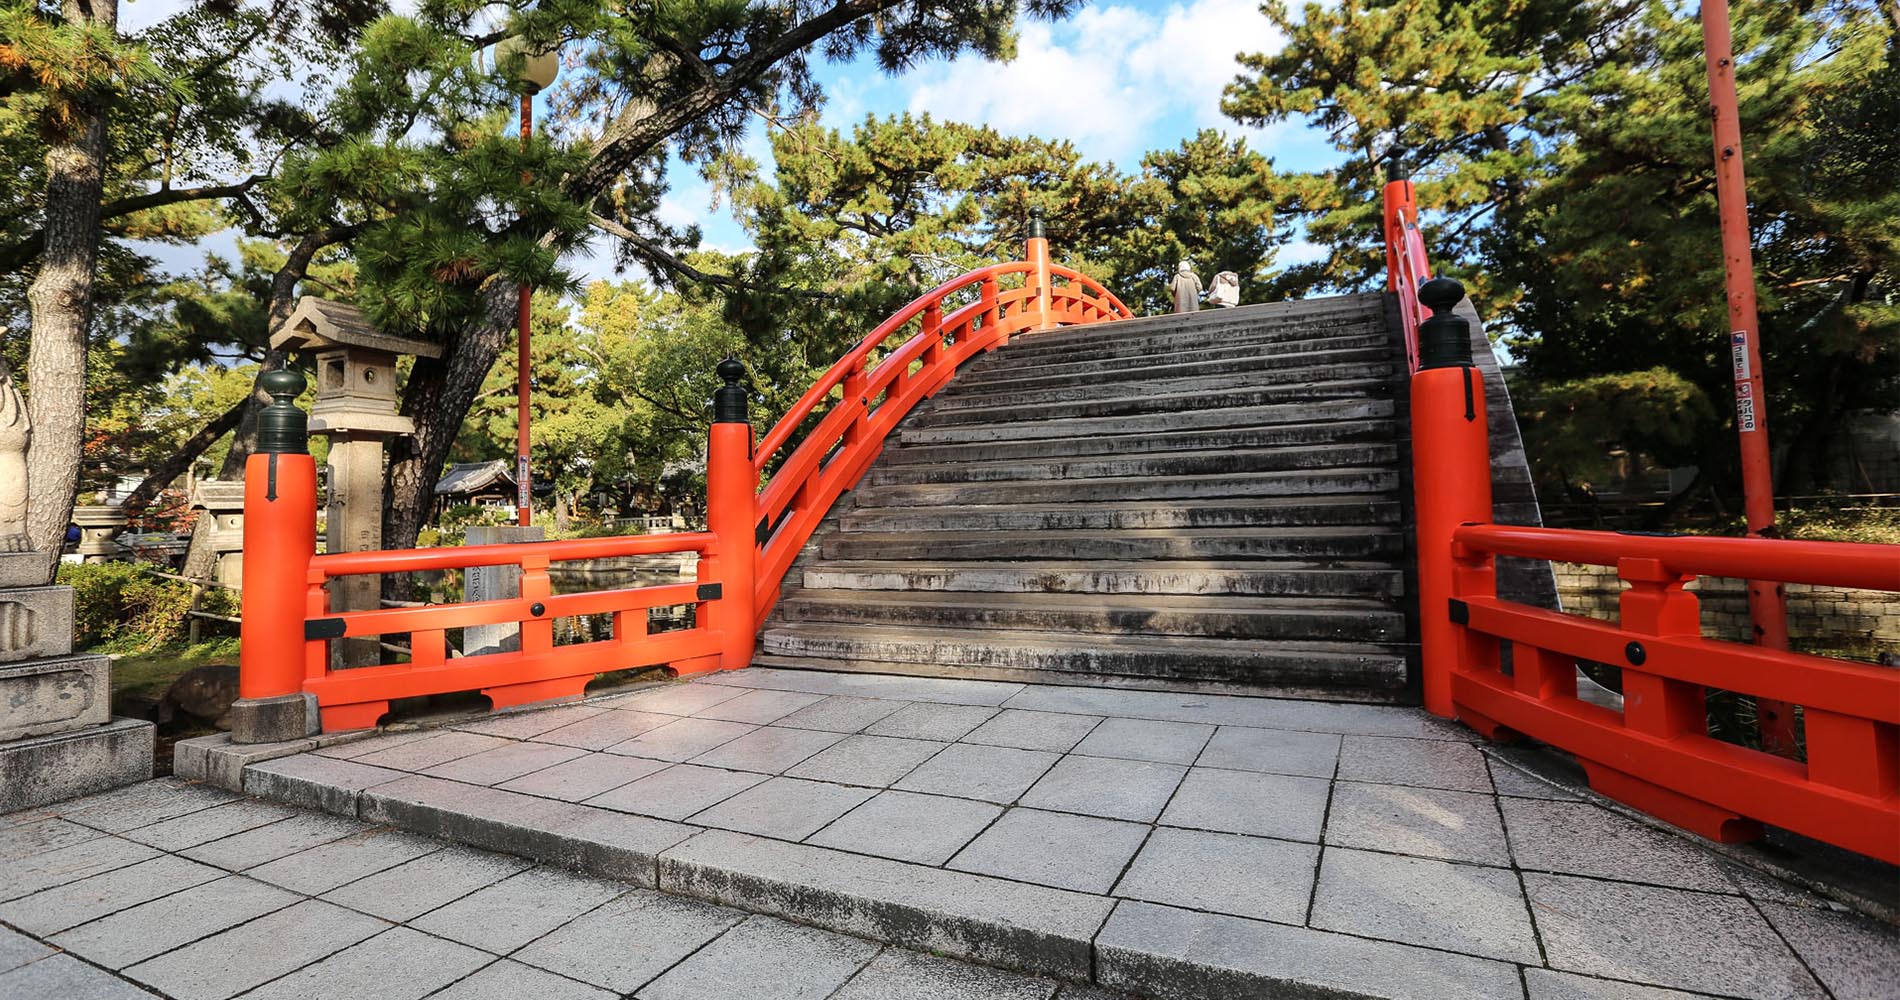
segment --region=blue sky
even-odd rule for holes
[[[927,111],[937,119],[987,124],[1007,133],[1069,139],[1090,159],[1109,161],[1132,172],[1144,151],[1173,146],[1206,126],[1247,137],[1251,145],[1273,157],[1282,170],[1316,169],[1337,161],[1326,136],[1298,122],[1262,129],[1243,128],[1220,114],[1220,91],[1238,72],[1237,53],[1277,50],[1283,41],[1251,0],[1111,0],[1088,3],[1068,19],[1056,22],[1028,21],[1021,25],[1017,58],[1006,64],[971,59],[925,63],[895,77],[884,74],[868,59],[816,67],[828,99],[822,120],[835,127],[847,127],[869,115]],[[669,223],[700,222],[706,246],[730,252],[747,247],[747,236],[723,207],[714,207],[711,189],[692,170],[674,163],[672,189],[661,205],[661,217]],[[205,250],[230,253],[232,234],[211,237],[203,248],[151,247],[171,271],[195,268]],[[135,31],[185,6],[188,0],[135,0],[124,7],[123,27]],[[612,253],[598,240],[594,256],[574,259],[570,265],[584,277],[612,277]],[[770,163],[762,121],[744,141],[749,154]],[[1314,249],[1299,242],[1281,251],[1282,264],[1311,258]]]

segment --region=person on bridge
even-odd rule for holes
[[[1200,280],[1193,272],[1189,261],[1181,260],[1170,286],[1174,313],[1186,313],[1199,311],[1200,306],[1198,301],[1202,288]]]
[[[1240,305],[1240,292],[1237,272],[1223,271],[1215,275],[1207,297],[1207,304],[1225,308],[1231,308]]]

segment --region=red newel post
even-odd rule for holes
[[[1031,279],[1036,283],[1038,316],[1036,329],[1053,329],[1056,324],[1052,308],[1051,270],[1049,248],[1041,208],[1031,209],[1029,226],[1025,249],[1025,260],[1033,265],[1034,271]]]
[[[1442,277],[1425,283],[1417,296],[1434,314],[1419,326],[1419,368],[1410,383],[1422,676],[1425,708],[1438,716],[1454,718],[1450,676],[1460,665],[1463,626],[1451,620],[1455,565],[1452,534],[1460,524],[1490,522],[1492,505],[1489,448],[1482,374],[1472,366],[1469,323],[1451,312],[1465,296],[1461,284]]]
[[[750,664],[755,648],[755,581],[758,551],[756,490],[758,477],[752,458],[753,441],[745,389],[739,383],[746,373],[742,363],[730,357],[716,367],[725,384],[714,393],[714,419],[710,431],[707,465],[707,529],[717,536],[718,577],[721,597],[704,605],[721,635],[720,668],[737,670]]]
[[[305,387],[304,377],[290,370],[263,375],[260,383],[273,400],[260,416],[257,448],[246,463],[239,698],[230,711],[232,740],[242,743],[275,742],[309,736],[317,731],[318,717],[313,698],[304,694],[306,581],[315,546],[316,466],[308,450],[307,417],[293,402]]]

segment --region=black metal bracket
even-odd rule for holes
[[[1646,650],[1640,642],[1630,641],[1625,648],[1625,657],[1632,666],[1639,666],[1645,663],[1647,656]]]
[[[1448,611],[1450,622],[1461,625],[1468,625],[1470,619],[1468,603],[1458,599],[1450,599]]]
[[[696,600],[701,602],[708,601],[715,601],[721,599],[723,595],[723,587],[721,583],[700,584],[696,591]]]
[[[326,640],[344,638],[346,631],[346,622],[339,618],[306,619],[304,628],[306,641]]]

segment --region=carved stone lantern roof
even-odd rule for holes
[[[317,397],[310,414],[309,431],[331,435],[386,436],[413,433],[413,422],[398,414],[395,364],[400,354],[434,358],[441,356],[441,344],[392,336],[377,330],[360,309],[346,303],[306,296],[270,342],[273,348],[308,351],[315,354]]]

